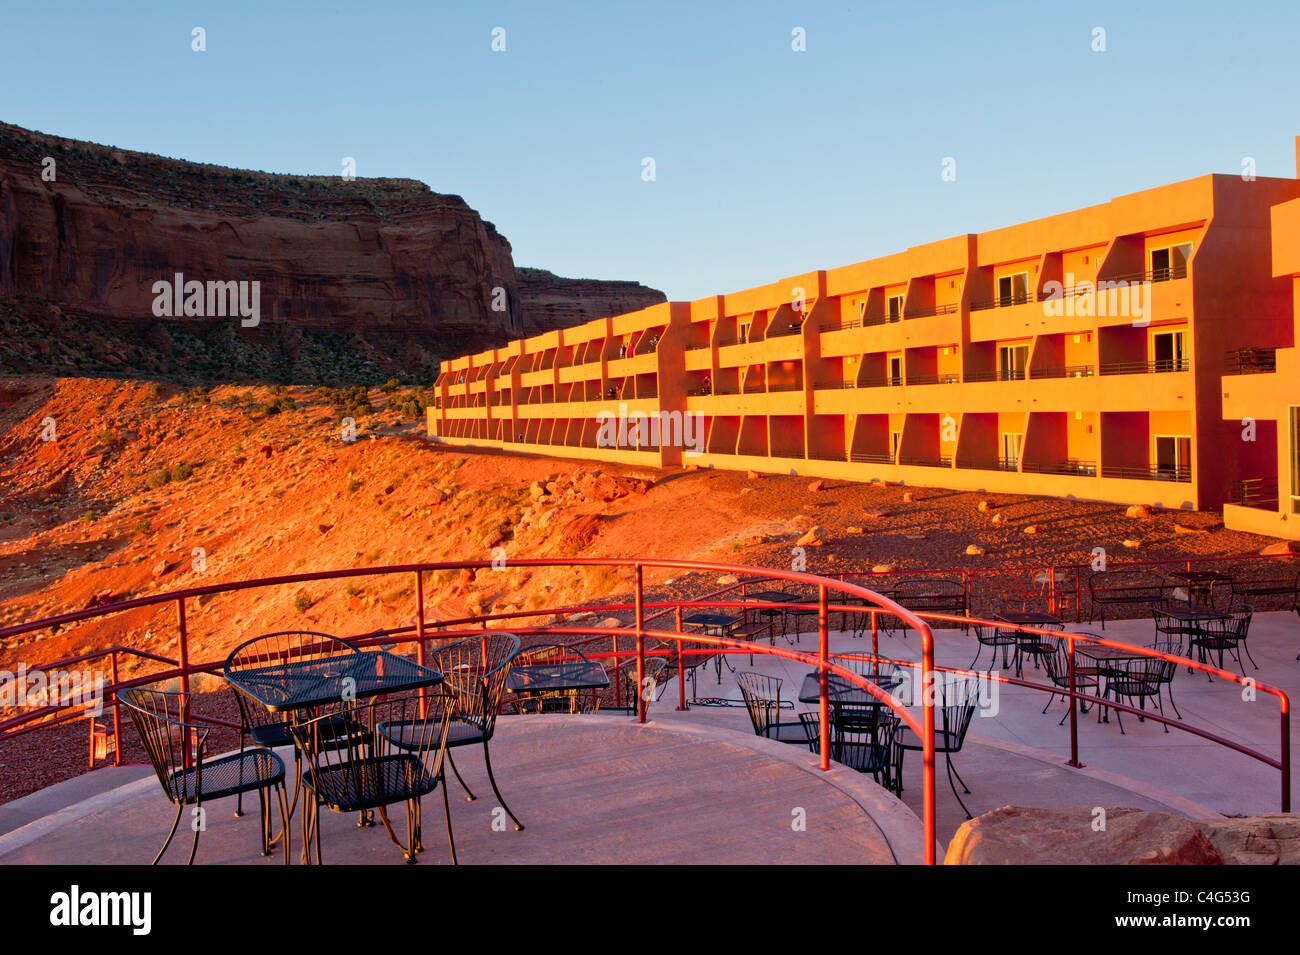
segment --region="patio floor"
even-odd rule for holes
[[[492,749],[495,772],[505,797],[527,828],[517,833],[496,807],[479,750],[462,749],[456,763],[479,798],[470,804],[453,778],[451,808],[460,863],[813,863],[886,864],[921,861],[920,825],[913,813],[866,778],[838,766],[823,774],[808,751],[708,726],[637,724],[627,716],[547,715],[501,717]],[[159,847],[174,814],[151,771],[136,767],[96,771],[7,805],[5,818],[21,825],[0,837],[0,863],[147,864]],[[240,819],[233,818],[233,799],[212,803],[195,862],[280,864],[278,851],[264,860],[259,854],[255,795]],[[403,863],[402,855],[381,828],[357,829],[355,817],[323,812],[322,846],[325,863]],[[424,800],[425,863],[449,863],[440,793]],[[188,814],[163,862],[185,862],[191,841]],[[404,838],[404,809],[396,806],[389,814],[400,837]],[[295,814],[293,863],[299,863],[300,831]],[[807,829],[794,830],[797,809]]]

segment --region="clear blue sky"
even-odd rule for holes
[[[1244,155],[1256,158],[1259,176],[1294,176],[1294,136],[1300,132],[1300,6],[1293,2],[1224,3],[1040,2],[1033,3],[597,2],[111,3],[0,2],[0,119],[46,132],[199,161],[279,172],[338,175],[342,156],[356,157],[358,175],[408,177],[463,197],[509,237],[517,262],[571,276],[638,279],[680,300],[737,290],[808,270],[846,264],[948,236],[1011,224],[1208,172],[1239,173]],[[207,52],[191,51],[191,28],[207,30]],[[791,51],[792,28],[806,29],[807,52]],[[956,158],[957,182],[942,182],[939,164]],[[506,52],[491,51],[491,30],[506,28]],[[1092,29],[1105,27],[1107,52],[1092,52]],[[657,181],[641,180],[645,156],[656,160]]]

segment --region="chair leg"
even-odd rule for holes
[[[476,797],[460,775],[453,758],[451,749],[449,747],[446,753],[446,757],[452,768],[453,772],[459,783],[467,795],[467,801],[474,801]]]
[[[946,761],[951,771],[962,786],[965,793],[970,795],[970,791],[967,785],[959,774],[951,760],[950,755],[952,754],[945,754]]]
[[[192,824],[194,834],[191,851],[186,865],[192,865],[196,854],[200,834],[202,830],[202,826]],[[195,802],[195,808],[201,810],[201,803]]]
[[[1251,660],[1253,668],[1257,670],[1259,669],[1257,664],[1253,659],[1253,657],[1250,653],[1248,645],[1244,640],[1239,645],[1240,648],[1245,650],[1247,658]],[[1240,665],[1240,654],[1238,660]],[[1243,676],[1244,674],[1244,667],[1243,669]]]
[[[951,762],[947,760],[947,770],[949,783],[955,797],[962,809],[967,819],[971,819],[972,815],[958,794],[953,775],[953,768]]]
[[[445,775],[443,776],[442,783],[444,805],[444,809],[449,846],[453,865],[458,865],[453,833]]]
[[[483,744],[485,763],[493,791],[499,801],[511,819],[515,824],[516,831],[522,831],[525,827],[518,819],[509,807],[501,794],[494,777],[490,756],[489,746],[486,739]]]
[[[277,788],[277,797],[279,805],[281,824],[281,837],[283,841],[283,864],[287,866],[291,864],[290,843],[288,826],[290,819],[288,808],[288,794],[282,782]]]
[[[151,864],[156,866],[168,847],[174,836],[184,809],[184,805],[177,807],[177,813],[170,830],[162,847]]]
[[[240,742],[240,775],[239,782],[242,786],[243,778],[243,757],[245,750],[245,734],[241,727]],[[237,806],[234,815],[237,818],[242,817],[242,797],[243,793],[241,789],[237,796]]]
[[[983,643],[979,642],[977,637],[977,652],[971,663],[967,668],[969,670],[973,670],[977,661],[982,654],[984,647]],[[994,663],[996,660],[996,651],[994,651]]]

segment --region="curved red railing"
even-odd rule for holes
[[[678,654],[708,652],[695,649],[683,650],[683,641],[727,651],[777,656],[811,665],[819,671],[820,763],[823,771],[830,767],[828,676],[832,672],[863,689],[891,708],[922,742],[922,802],[923,856],[926,864],[936,863],[933,706],[923,704],[919,723],[906,707],[869,681],[829,660],[828,614],[833,611],[827,598],[831,589],[865,602],[865,607],[893,615],[921,635],[923,680],[933,668],[933,634],[924,620],[893,601],[860,586],[807,573],[696,561],[593,559],[518,559],[510,561],[510,567],[607,566],[632,568],[635,576],[633,628],[618,628],[618,635],[631,634],[635,642],[637,686],[643,686],[646,635],[677,641]],[[681,606],[677,606],[678,630],[651,630],[646,627],[643,572],[646,567],[669,568],[727,574],[754,574],[817,588],[819,653],[813,654],[722,637],[680,632]],[[138,608],[176,603],[179,657],[172,669],[114,683],[104,688],[116,707],[118,691],[134,686],[178,678],[187,692],[191,675],[217,672],[224,660],[191,663],[185,601],[208,595],[257,588],[345,578],[415,573],[417,610],[415,625],[361,637],[362,644],[416,643],[418,662],[425,663],[427,640],[464,636],[442,628],[457,622],[479,622],[485,629],[489,621],[550,615],[555,609],[541,609],[439,622],[439,633],[429,634],[424,605],[424,574],[432,571],[494,568],[493,561],[409,563],[371,568],[333,570],[212,584],[112,603],[0,629],[0,640],[41,629],[59,627]],[[84,705],[51,721],[49,711],[23,713],[0,722],[0,740],[86,714]],[[529,627],[528,633],[554,633],[575,628]],[[646,700],[638,693],[638,722],[645,722]],[[47,671],[68,664],[67,660],[42,665]],[[608,608],[571,608],[584,611]],[[851,609],[862,612],[863,603]]]
[[[413,573],[416,578],[417,615],[413,625],[379,631],[356,638],[369,646],[414,643],[423,661],[427,640],[452,640],[487,628],[489,623],[510,623],[513,633],[586,637],[569,644],[577,648],[598,640],[611,640],[612,650],[588,654],[594,658],[612,659],[616,666],[630,657],[637,661],[637,686],[642,685],[646,636],[677,641],[679,708],[687,708],[680,660],[687,655],[719,652],[775,656],[809,665],[820,673],[821,766],[829,768],[827,677],[831,672],[862,688],[892,708],[923,742],[923,821],[926,862],[935,862],[933,709],[923,705],[921,722],[881,688],[828,660],[828,614],[838,612],[870,615],[873,656],[879,656],[878,621],[881,614],[894,616],[922,635],[922,661],[892,661],[921,670],[921,687],[929,686],[936,673],[965,675],[1070,698],[1070,765],[1080,767],[1076,701],[1100,702],[1075,686],[1074,645],[1093,642],[1159,658],[1253,688],[1278,699],[1282,743],[1278,759],[1196,726],[1111,700],[1099,705],[1140,716],[1234,750],[1281,772],[1281,810],[1290,812],[1290,752],[1289,699],[1281,689],[1185,658],[1102,638],[935,612],[913,612],[863,586],[806,573],[703,562],[596,558],[564,560],[513,560],[510,566],[614,566],[634,569],[633,603],[543,608],[436,621],[432,633],[424,611],[424,575],[435,570],[490,569],[490,561],[427,563],[315,572],[207,585],[143,597],[2,628],[0,639],[49,627],[59,627],[143,607],[176,603],[179,635],[179,660],[120,645],[42,666],[46,670],[111,655],[115,679],[105,690],[115,703],[120,688],[177,678],[187,690],[191,674],[219,672],[223,661],[190,662],[185,601],[210,594],[331,579]],[[933,664],[933,633],[927,621],[982,626],[1066,638],[1071,684],[1069,688]],[[737,609],[809,607],[805,604],[746,601],[744,591],[766,580],[784,580],[817,588],[819,651],[815,654],[729,638],[682,632],[682,610],[698,608]],[[751,576],[689,600],[644,601],[643,569],[647,567],[673,568]],[[524,619],[564,612],[607,613],[632,610],[635,616],[633,627],[513,626]],[[0,721],[0,739],[84,717],[84,708],[45,706]],[[120,681],[116,677],[117,654],[130,654],[171,665],[171,669]],[[674,629],[650,629],[648,625],[674,615]],[[863,603],[831,604],[831,591]],[[620,650],[619,637],[631,637],[635,646]],[[638,720],[645,720],[645,699],[638,700]],[[1133,566],[1148,566],[1158,562],[1135,562]],[[935,577],[940,571],[917,571]]]

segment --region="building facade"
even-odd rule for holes
[[[1211,175],[1113,199],[1104,204],[998,230],[955,237],[858,264],[791,277],[765,286],[688,302],[673,302],[549,333],[443,363],[428,417],[429,436],[441,443],[656,466],[702,466],[1183,507],[1218,508],[1239,493],[1242,479],[1280,474],[1289,445],[1278,440],[1279,391],[1300,392],[1300,359],[1277,354],[1277,371],[1249,376],[1252,388],[1239,394],[1226,386],[1225,366],[1294,342],[1300,272],[1300,181]],[[1256,439],[1243,441],[1236,408],[1248,403],[1258,414]]]

